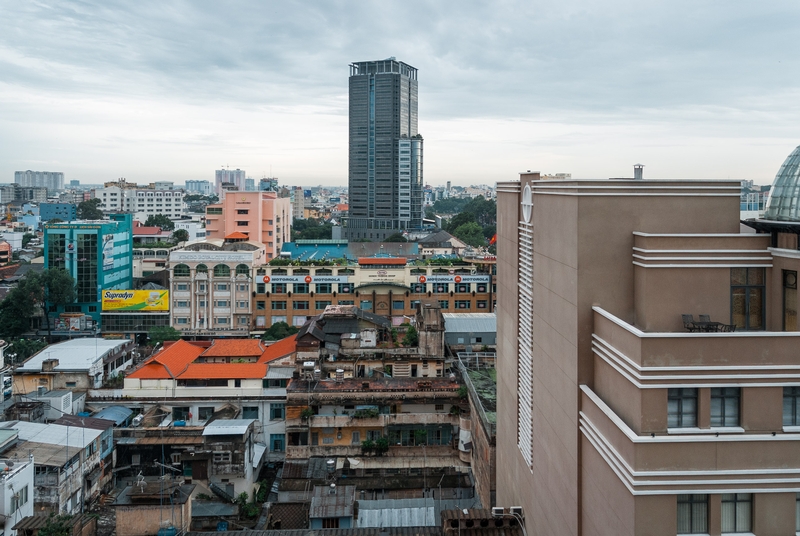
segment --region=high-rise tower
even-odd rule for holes
[[[365,239],[380,240],[395,233],[422,228],[422,163],[423,141],[417,130],[418,120],[418,92],[417,69],[391,57],[385,60],[361,62],[350,64],[349,93],[349,218],[346,225],[345,237],[351,240]]]

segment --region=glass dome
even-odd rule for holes
[[[796,222],[800,222],[800,145],[788,157],[782,165],[773,183],[764,217],[764,220]]]

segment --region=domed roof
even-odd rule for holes
[[[779,170],[773,183],[764,217],[765,220],[780,221],[800,222],[800,146],[798,146],[786,159]]]

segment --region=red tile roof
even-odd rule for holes
[[[238,231],[225,236],[225,240],[234,239],[247,239],[250,237],[246,234]]]
[[[160,379],[177,378],[186,368],[191,363],[203,352],[203,348],[194,345],[184,340],[180,340],[164,348],[147,360],[141,368],[128,375],[129,378],[146,379]]]
[[[160,227],[154,226],[142,226],[134,228],[133,232],[134,236],[139,235],[158,235],[165,232]],[[169,234],[168,232],[165,233]]]
[[[182,380],[191,379],[260,379],[266,377],[267,366],[263,363],[195,363],[189,365],[183,373],[178,378]]]
[[[215,339],[210,347],[202,353],[203,357],[239,357],[258,356],[262,355],[264,351],[264,347],[258,339]]]
[[[260,363],[266,363],[286,356],[296,351],[297,345],[296,340],[297,336],[296,334],[278,341],[268,346],[261,356],[258,361]]]

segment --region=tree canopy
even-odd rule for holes
[[[486,242],[481,226],[475,222],[469,222],[461,225],[451,232],[453,235],[467,244],[474,247],[484,246]]]
[[[185,242],[189,240],[189,234],[187,230],[183,229],[178,229],[172,232],[172,239],[176,242]]]
[[[401,233],[395,233],[385,238],[384,242],[408,242],[408,239]]]
[[[85,200],[78,204],[77,209],[77,218],[83,220],[99,220],[104,218],[104,214],[98,206],[103,202],[98,198],[92,198],[94,199]]]
[[[47,312],[52,307],[62,306],[75,301],[75,282],[69,273],[59,268],[50,268],[40,272],[29,271],[9,292],[4,300],[0,304],[0,332],[3,336],[12,338],[19,337],[30,330],[30,320],[37,312],[40,306]],[[50,325],[49,315],[45,315],[48,332]]]
[[[277,322],[264,332],[261,338],[263,340],[279,340],[292,335],[298,332],[299,328],[292,326],[285,322]]]
[[[293,219],[292,232],[293,240],[304,239],[304,240],[325,239],[332,239],[332,224],[323,222],[322,220],[311,218],[306,219]]]
[[[144,226],[156,226],[161,228],[162,230],[171,231],[175,228],[174,222],[173,222],[166,216],[162,214],[154,214],[149,216],[145,222]]]
[[[150,339],[150,343],[154,345],[161,344],[166,341],[175,341],[181,339],[181,332],[170,326],[158,326],[150,329],[148,333],[148,338]]]

